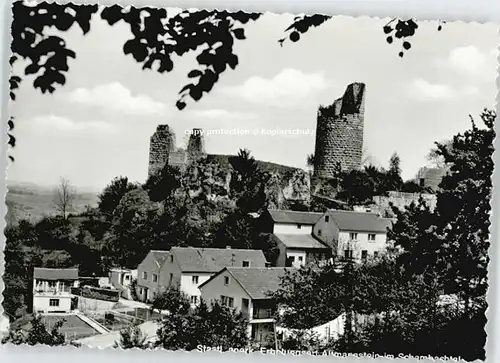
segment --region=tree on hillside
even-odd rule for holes
[[[76,192],[74,188],[71,184],[69,180],[62,177],[58,186],[55,192],[54,199],[54,203],[57,209],[61,214],[61,215],[66,220],[68,212],[71,210],[74,200],[76,196]]]
[[[250,151],[245,149],[240,149],[238,155],[230,158],[230,163],[232,168],[230,184],[230,196],[235,199],[238,207],[242,213],[262,212],[267,205],[267,197],[265,189],[266,184],[269,179],[269,175],[261,170],[256,160],[250,155]]]
[[[181,173],[179,169],[170,165],[166,164],[162,170],[156,174],[150,176],[144,186],[144,187],[148,192],[149,196],[152,201],[164,201],[170,197],[181,185]]]
[[[138,186],[129,182],[127,177],[120,176],[113,179],[104,189],[98,196],[98,207],[100,212],[109,219],[111,218],[115,210],[119,204],[124,195]]]
[[[173,71],[175,56],[182,56],[188,53],[198,51],[197,61],[200,68],[189,71],[187,77],[195,81],[181,88],[176,106],[180,110],[185,109],[187,96],[196,101],[201,99],[203,94],[211,91],[223,72],[230,68],[234,70],[239,63],[239,58],[234,52],[234,43],[246,39],[244,25],[260,18],[261,13],[232,12],[213,10],[185,11],[173,15],[165,9],[146,7],[139,8],[131,7],[123,8],[117,5],[104,7],[99,16],[111,26],[121,22],[129,25],[132,36],[123,46],[124,55],[129,55],[145,69],[155,69],[160,73]],[[76,57],[75,52],[68,48],[66,42],[60,37],[48,34],[48,30],[66,31],[74,26],[78,26],[85,36],[90,31],[92,18],[99,10],[98,5],[85,5],[46,3],[40,3],[33,6],[17,0],[13,6],[12,40],[11,45],[12,55],[10,59],[11,67],[21,58],[29,61],[23,72],[27,75],[34,75],[33,87],[44,93],[56,91],[55,84],[63,85],[67,82],[65,73],[69,70],[68,60]],[[387,43],[391,44],[400,39],[402,47],[399,53],[400,58],[411,48],[410,38],[416,33],[418,26],[415,20],[392,19],[383,28]],[[314,27],[319,26],[333,17],[323,15],[303,15],[294,17],[294,21],[285,31],[292,42],[298,41],[302,35]],[[13,74],[10,78],[10,98],[15,100],[15,92],[22,80],[19,75]],[[15,146],[15,137],[9,132],[9,145]],[[14,125],[12,117],[8,122],[10,132]],[[283,46],[285,38],[277,40]],[[443,22],[440,22],[438,27],[440,31]],[[40,61],[47,56],[46,62]]]

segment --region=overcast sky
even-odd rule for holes
[[[10,110],[16,119],[15,133],[17,144],[12,153],[17,160],[9,166],[8,180],[56,185],[60,177],[67,177],[75,186],[100,190],[116,176],[123,175],[134,181],[145,182],[148,166],[149,138],[159,124],[168,124],[176,130],[178,147],[185,142],[185,131],[197,126],[206,130],[225,129],[315,129],[317,108],[321,104],[330,104],[341,96],[349,82],[364,82],[366,86],[364,146],[376,165],[385,166],[395,150],[401,157],[404,178],[411,178],[426,162],[426,155],[434,142],[446,139],[470,126],[469,113],[477,117],[484,107],[494,108],[496,93],[495,80],[498,31],[494,24],[447,23],[439,33],[435,22],[420,22],[418,31],[411,41],[413,46],[402,59],[398,57],[400,43],[387,44],[382,28],[388,19],[337,17],[305,34],[298,43],[286,42],[282,48],[277,42],[284,34],[284,30],[293,20],[293,16],[267,14],[246,27],[247,40],[236,42],[235,51],[240,61],[236,70],[226,71],[210,93],[196,103],[190,100],[186,109],[178,111],[175,107],[178,92],[188,81],[186,74],[196,66],[193,55],[176,60],[174,71],[161,75],[152,71],[143,71],[131,56],[123,56],[122,45],[132,35],[123,23],[110,27],[95,14],[90,32],[84,37],[78,27],[64,34],[68,47],[76,52],[77,58],[70,61],[66,85],[49,96],[32,88],[32,79],[26,77]],[[206,148],[209,153],[234,154],[241,148],[247,148],[258,159],[304,168],[307,154],[314,152],[315,135],[301,136],[222,136],[206,136]]]

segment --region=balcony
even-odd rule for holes
[[[274,317],[275,310],[271,308],[254,308],[253,310],[252,319],[273,319]]]
[[[70,295],[71,293],[70,288],[68,287],[62,287],[58,288],[52,287],[54,288],[35,288],[34,293],[37,295]]]

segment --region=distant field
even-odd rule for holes
[[[14,184],[8,186],[8,191],[6,196],[7,214],[6,218],[8,223],[24,219],[28,219],[32,221],[38,220],[44,216],[57,215],[58,211],[54,203],[54,190],[49,188],[32,185]],[[84,211],[88,204],[93,207],[97,205],[97,193],[81,192],[77,191],[75,198],[68,213],[79,213]]]

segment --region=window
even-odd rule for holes
[[[372,242],[374,242],[376,238],[376,235],[374,234],[368,234],[368,240]]]
[[[325,222],[328,223],[329,223],[329,216],[327,216],[329,215],[325,216]]]
[[[420,178],[419,181],[419,185],[420,187],[424,187],[425,185],[425,180],[424,178]]]
[[[350,240],[357,240],[358,236],[358,234],[356,233],[350,233]]]
[[[194,284],[198,284],[199,278],[198,276],[192,276],[192,283]]]
[[[301,263],[303,260],[303,256],[298,256],[298,259]]]
[[[344,257],[347,258],[352,258],[353,251],[351,250],[344,250]]]
[[[125,280],[127,280],[127,282],[130,278],[130,276],[129,275],[125,275]]]
[[[170,261],[172,264],[174,259],[173,255],[170,255]]]
[[[362,260],[365,261],[367,259],[368,251],[366,250],[362,250],[361,257]]]
[[[292,264],[295,260],[295,256],[290,256],[289,259],[291,263],[292,261]]]
[[[49,302],[49,306],[54,307],[58,307],[59,305],[59,299],[50,299]]]
[[[322,235],[322,231],[320,228],[318,231],[318,236],[321,236]]]
[[[147,273],[145,270],[143,273],[143,279],[147,280]]]
[[[154,300],[156,296],[156,292],[153,291],[152,293],[152,297]]]
[[[139,292],[141,296],[142,296],[144,292],[143,289],[144,288],[140,288]]]
[[[171,285],[173,280],[173,275],[174,274],[170,273],[169,278],[169,285]]]
[[[152,280],[153,282],[157,282],[158,280],[158,276],[156,274],[152,274]]]
[[[197,304],[198,302],[198,296],[192,295],[190,298],[191,305],[192,304]]]
[[[378,257],[378,253],[379,255],[378,251],[375,251],[374,253],[374,257]]]
[[[250,266],[250,262],[246,260],[242,262],[242,267],[248,267]]]
[[[301,229],[301,224],[297,224],[297,229]]]
[[[228,285],[229,283],[229,277],[228,276],[224,276],[224,285]]]
[[[232,308],[234,305],[234,299],[231,297],[229,297],[221,295],[221,302],[223,306],[226,306]]]

